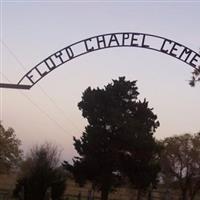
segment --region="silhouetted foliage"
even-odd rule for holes
[[[11,168],[15,168],[20,162],[22,158],[22,151],[20,148],[21,142],[16,136],[14,133],[14,129],[10,128],[9,128],[6,130],[0,122],[0,173],[8,173]]]
[[[65,189],[66,173],[63,168],[59,167],[59,158],[60,154],[57,147],[47,143],[41,146],[37,146],[31,150],[31,152],[21,166],[21,169],[14,192],[14,196],[21,200],[22,196],[24,200],[44,200],[49,190],[50,191],[52,200],[59,200],[61,197]]]
[[[189,82],[190,86],[194,87],[196,84],[196,83],[200,81],[200,65],[197,70],[196,68],[192,73],[192,76],[190,81]]]
[[[74,146],[79,155],[80,156],[73,159],[73,166],[66,162],[64,164],[67,169],[73,172],[76,181],[83,185],[86,180],[90,180],[93,184],[93,187],[101,191],[101,199],[106,200],[110,191],[121,183],[123,176],[127,176],[134,186],[136,188],[140,190],[147,188],[150,184],[154,184],[159,170],[159,165],[158,161],[159,157],[159,147],[156,143],[153,134],[159,125],[157,117],[148,106],[146,99],[140,102],[137,98],[139,93],[137,92],[136,81],[129,81],[125,80],[125,77],[120,77],[119,80],[113,80],[113,83],[109,84],[102,89],[99,88],[95,89],[88,88],[83,92],[82,101],[77,105],[82,112],[83,117],[87,119],[89,124],[86,127],[80,139],[74,138]]]
[[[181,200],[194,200],[197,193],[200,189],[200,133],[195,135],[187,134],[166,138],[163,142],[164,148],[161,159],[162,167],[162,172],[164,181],[169,185],[173,186],[177,186],[181,190],[182,194]]]

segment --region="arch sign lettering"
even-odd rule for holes
[[[199,71],[198,66],[200,66],[200,55],[194,51],[187,47],[179,43],[169,39],[163,37],[150,34],[131,32],[122,32],[118,33],[112,33],[99,35],[95,36],[79,41],[68,46],[58,51],[46,58],[31,69],[21,78],[17,84],[12,84],[0,83],[0,87],[8,88],[23,89],[29,89],[33,86],[44,77],[52,71],[65,63],[69,61],[85,54],[99,50],[110,48],[121,47],[132,47],[143,48],[160,52],[166,54],[175,58],[187,64],[193,68]]]

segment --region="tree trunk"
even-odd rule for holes
[[[107,189],[103,189],[101,192],[101,200],[108,200],[108,195],[109,193]]]
[[[190,199],[190,200],[194,200],[196,195],[193,195]]]
[[[148,192],[148,200],[152,200],[152,190],[151,190],[149,191]]]
[[[187,190],[186,189],[182,189],[182,200],[188,200],[187,195]]]
[[[142,195],[142,191],[139,189],[138,188],[137,195],[137,200],[141,200]]]
[[[190,197],[190,200],[194,200],[196,196],[196,192],[193,192]]]

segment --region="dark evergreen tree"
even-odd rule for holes
[[[101,200],[107,200],[109,192],[121,182],[123,176],[127,176],[136,188],[140,190],[146,188],[155,182],[157,174],[159,170],[157,159],[159,158],[159,148],[155,141],[153,134],[159,125],[157,117],[148,106],[148,102],[145,100],[140,102],[137,98],[139,93],[137,92],[136,81],[129,81],[125,80],[125,77],[120,77],[119,80],[113,80],[113,83],[109,84],[102,89],[99,88],[95,89],[88,88],[83,92],[82,101],[77,105],[82,112],[83,117],[87,119],[89,124],[86,127],[81,138],[79,139],[74,138],[74,146],[79,155],[80,156],[73,159],[73,166],[66,162],[64,164],[67,169],[73,172],[76,180],[77,181],[82,184],[88,179],[92,182],[94,187],[101,191]]]

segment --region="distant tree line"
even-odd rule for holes
[[[14,196],[20,200],[47,200],[50,196],[52,200],[61,200],[66,187],[65,183],[69,174],[73,175],[75,181],[82,186],[89,180],[92,184],[93,189],[101,192],[101,200],[108,200],[110,192],[128,182],[137,192],[137,200],[141,200],[144,193],[149,192],[148,198],[151,199],[151,190],[162,184],[166,189],[177,189],[180,193],[180,200],[194,200],[200,189],[200,133],[192,134],[187,134],[169,137],[159,141],[155,139],[154,134],[160,123],[146,99],[142,101],[138,99],[139,92],[135,81],[127,81],[123,76],[101,89],[99,88],[93,89],[90,87],[83,92],[82,100],[77,104],[82,113],[83,117],[87,119],[88,124],[80,138],[74,138],[74,146],[78,154],[73,160],[72,164],[64,160],[61,166],[58,148],[51,144],[46,144],[32,148],[26,158],[22,160],[22,151],[20,148],[20,141],[16,137],[13,129],[6,130],[1,123],[0,128],[0,173],[4,173],[14,167],[18,166],[19,170],[17,182],[14,192]]]

